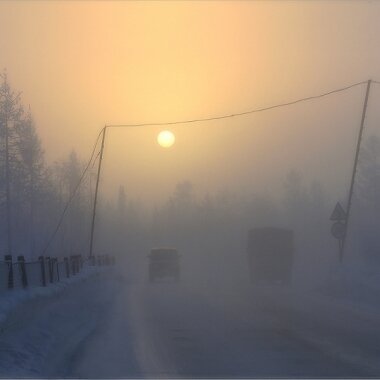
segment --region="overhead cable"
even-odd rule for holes
[[[136,124],[116,124],[106,125],[106,128],[116,127],[114,128],[132,127],[155,126],[165,126],[181,124],[185,124],[194,123],[217,120],[225,119],[257,113],[288,106],[303,102],[312,100],[324,97],[332,94],[341,92],[363,84],[367,83],[367,81],[363,81],[357,83],[333,90],[317,95],[306,97],[292,101],[278,104],[266,107],[254,109],[237,113],[218,116],[203,118],[192,119],[175,121],[169,122],[152,122]]]
[[[94,157],[99,140],[104,128],[99,132],[99,133],[95,142],[90,158],[79,179],[66,204],[62,212],[56,227],[49,239],[47,244],[42,252],[42,255],[44,255],[48,249],[50,245],[54,239],[63,221],[65,215],[68,209],[70,204],[77,192],[85,176],[85,175],[89,168]],[[99,154],[95,157],[95,161]]]
[[[242,112],[217,116],[211,117],[182,120],[167,122],[152,122],[133,124],[115,124],[107,125],[101,129],[97,137],[89,160],[74,190],[70,196],[60,217],[58,223],[45,248],[43,254],[45,253],[54,239],[62,223],[69,206],[77,192],[89,168],[94,157],[97,146],[101,135],[106,128],[124,128],[131,127],[164,126],[197,123],[232,118],[266,111],[293,105],[299,103],[322,98],[337,93],[345,91],[354,87],[362,85],[369,81],[362,81],[323,93],[298,99],[296,100],[277,104],[266,107],[258,108]],[[96,160],[100,153],[99,151],[94,160]],[[380,84],[380,82],[372,81],[373,83]]]

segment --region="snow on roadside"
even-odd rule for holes
[[[17,289],[7,290],[0,293],[0,329],[2,323],[6,321],[10,312],[24,302],[29,301],[38,297],[48,297],[53,296],[67,288],[70,285],[82,281],[86,278],[100,272],[105,267],[85,266],[80,273],[53,284],[49,284],[45,287],[40,286],[23,289]]]
[[[70,374],[70,368],[80,355],[80,350],[87,337],[96,332],[98,327],[107,316],[107,311],[113,295],[120,285],[115,280],[115,268],[109,267],[85,268],[87,269],[69,279],[45,288],[36,288],[23,291],[16,291],[6,297],[1,297],[5,304],[2,308],[5,319],[1,324],[0,341],[0,377],[12,378],[25,377],[65,377]]]
[[[377,319],[380,315],[380,305],[378,302],[380,295],[380,275],[376,267],[361,266],[355,267],[347,265],[342,265],[339,269],[334,272],[324,286],[318,289],[318,293],[325,299],[332,303],[350,310],[357,315],[367,316],[371,315]]]

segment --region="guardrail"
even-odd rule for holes
[[[94,256],[88,259],[83,259],[82,255],[73,255],[59,259],[54,257],[44,256],[39,256],[38,261],[26,262],[24,256],[18,256],[15,263],[11,255],[4,255],[4,261],[0,261],[0,292],[15,289],[23,289],[31,287],[41,286],[45,287],[50,284],[55,283],[80,273],[85,265],[92,266],[108,266],[115,265],[115,257],[108,255],[102,255]]]

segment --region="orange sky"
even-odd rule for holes
[[[242,111],[315,94],[369,78],[380,79],[380,3],[359,1],[281,1],[146,2],[58,1],[1,1],[0,6],[0,67],[6,67],[13,87],[21,91],[24,104],[30,104],[49,161],[60,159],[74,149],[85,159],[89,154],[97,133],[104,124],[160,121],[204,117]],[[336,172],[329,165],[333,157],[342,172],[340,180],[344,184],[351,165],[349,161],[360,117],[363,89],[359,88],[323,102],[293,107],[287,110],[222,122],[175,127],[177,141],[173,149],[163,150],[156,145],[157,128],[111,131],[107,139],[103,189],[115,194],[120,183],[126,185],[129,195],[149,199],[167,195],[178,181],[189,179],[203,192],[223,188],[255,190],[255,182],[260,191],[279,181],[284,171],[297,166],[325,181],[336,178]]]

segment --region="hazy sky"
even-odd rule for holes
[[[0,68],[7,68],[12,87],[21,91],[24,105],[30,104],[49,162],[60,159],[74,149],[85,159],[89,154],[98,131],[104,124],[123,123],[160,122],[233,113],[308,96],[371,78],[380,80],[380,2],[370,1],[259,1],[168,2],[36,1],[0,1]],[[106,148],[103,190],[116,193],[119,183],[124,184],[129,194],[144,199],[167,195],[178,181],[189,179],[203,192],[223,188],[248,192],[265,191],[278,185],[289,168],[298,168],[308,176],[340,185],[347,183],[364,94],[364,86],[317,101],[238,119],[171,128],[177,139],[175,146],[167,151],[157,146],[156,135],[161,128],[151,128],[109,131]],[[376,128],[376,99],[380,102],[380,88],[374,88],[369,111],[369,128]],[[345,195],[345,187],[337,190]]]

